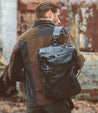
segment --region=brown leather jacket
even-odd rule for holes
[[[10,59],[9,72],[9,78],[16,81],[23,81],[24,87],[25,95],[27,106],[31,106],[44,105],[49,104],[53,102],[53,100],[48,100],[43,94],[41,84],[41,80],[38,63],[37,59],[37,55],[39,48],[45,47],[49,46],[49,42],[52,37],[53,30],[55,25],[53,22],[45,20],[41,20],[36,22],[35,23],[29,30],[24,33],[19,37],[17,42],[14,48]],[[71,34],[72,33],[67,32],[67,31],[64,27],[63,30],[61,32],[61,41],[62,43],[66,43],[66,45],[72,45],[76,47],[78,55],[78,61],[81,69],[84,63],[84,58],[82,54],[81,54],[77,45],[74,39]]]

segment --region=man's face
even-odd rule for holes
[[[61,23],[59,18],[60,14],[59,8],[56,13],[53,13],[52,10],[50,10],[47,12],[47,16],[49,20],[54,22],[56,25],[60,25]]]
[[[60,25],[61,23],[61,22],[59,18],[60,14],[59,8],[56,13],[53,13],[53,20],[52,20],[56,25]]]
[[[45,14],[45,18],[42,18],[43,21],[43,19],[46,20],[44,19],[52,21],[57,25],[60,25],[61,23],[59,18],[60,14],[59,8],[56,13],[53,13],[52,10],[50,10]]]

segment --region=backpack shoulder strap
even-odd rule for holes
[[[54,29],[53,33],[52,38],[49,44],[50,45],[54,45],[54,46],[62,44],[61,43],[61,41],[59,37],[61,32],[62,27],[59,27],[55,26]],[[53,44],[52,43],[53,41]]]
[[[61,32],[62,27],[56,26],[54,28],[53,34],[53,38],[55,36],[59,36]]]

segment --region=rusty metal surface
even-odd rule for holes
[[[31,11],[35,11],[36,6],[40,3],[46,1],[51,1],[56,3],[59,4],[59,0],[38,0],[40,1],[36,0],[18,0],[19,8],[23,11],[27,11],[27,10]],[[21,7],[26,7],[24,9]]]
[[[63,6],[60,10],[60,17],[61,25],[64,27],[68,27],[69,25],[68,12],[68,6],[64,6],[64,9]]]
[[[26,4],[34,2],[32,3],[39,3],[45,1],[49,1],[57,3],[60,1],[58,0],[21,0],[21,2]]]
[[[98,0],[70,0],[68,1],[72,4],[82,4],[80,3],[92,4],[94,3],[95,4]]]
[[[98,51],[98,29],[97,31],[98,27],[98,19],[97,21],[98,16],[98,12],[97,5],[95,4],[87,4],[83,3],[79,5],[76,4],[72,5],[72,3],[69,7],[69,18],[71,29],[72,32],[76,39],[77,40],[78,40],[80,48],[80,50],[87,51]]]
[[[86,60],[83,68],[82,69],[81,73],[78,79],[81,85],[82,89],[81,93],[76,96],[74,96],[78,99],[84,99],[89,100],[98,101],[98,52],[83,52],[81,53],[85,56],[85,60]]]
[[[79,77],[79,81],[82,87],[82,91],[80,95],[83,94],[82,97],[83,95],[86,96],[88,95],[92,97],[95,96],[94,99],[95,97],[98,101],[98,52],[83,52],[83,54],[85,58],[85,63],[83,68],[82,69],[81,73]]]
[[[98,1],[94,0],[96,1],[91,0],[93,1],[87,0],[89,1],[81,0],[83,1],[74,0],[73,3],[69,3],[69,26],[80,47],[80,50],[84,51],[88,51],[87,52],[83,52],[83,56],[84,55],[86,60],[85,63],[84,68],[83,66],[82,72],[79,78],[79,80],[81,84],[82,88],[82,92],[78,95],[76,97],[81,99],[96,100],[98,101],[98,29],[97,31],[98,25]],[[91,51],[93,52],[90,52]]]

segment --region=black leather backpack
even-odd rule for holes
[[[42,86],[44,94],[47,98],[52,99],[61,99],[67,97],[73,96],[79,93],[80,93],[81,89],[80,85],[77,79],[78,68],[77,53],[75,47],[71,46],[66,46],[68,45],[62,44],[61,45],[60,40],[59,38],[62,27],[55,27],[54,29],[53,36],[52,40],[50,42],[50,46],[44,48],[40,48],[39,52],[38,53],[38,57],[39,65],[40,69]],[[54,43],[52,46],[52,42],[54,42]],[[58,41],[59,43],[59,44],[57,43]]]

